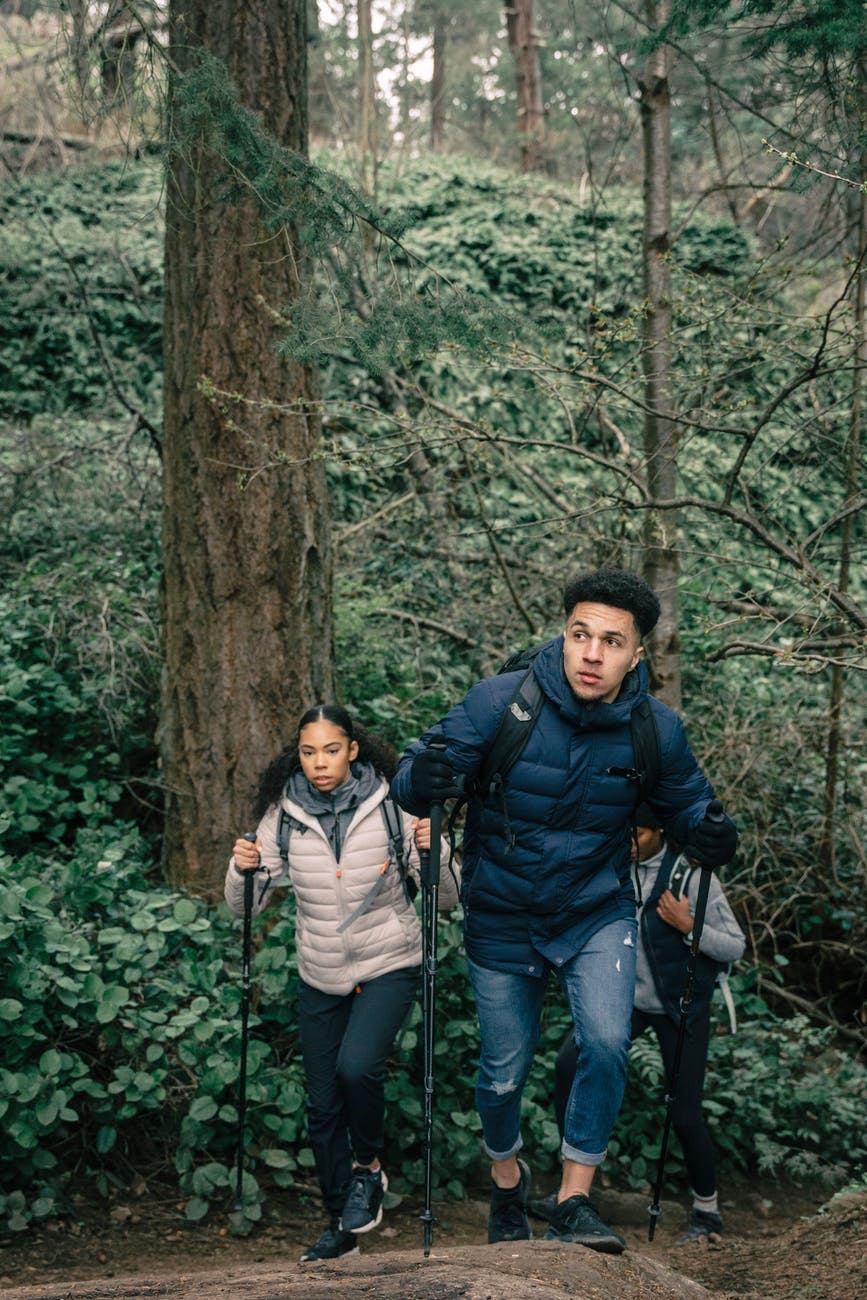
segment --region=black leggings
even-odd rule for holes
[[[685,1036],[677,1087],[677,1095],[672,1108],[672,1124],[682,1147],[692,1190],[697,1196],[710,1197],[716,1190],[715,1154],[711,1138],[702,1114],[701,1104],[709,1038],[710,1010],[696,1017]],[[652,1029],[659,1041],[667,1085],[670,1089],[679,1026],[670,1017],[632,1010],[632,1036],[633,1040],[648,1028]],[[561,1046],[556,1060],[555,1081],[555,1111],[560,1134],[564,1132],[564,1117],[577,1061],[577,1049],[570,1033]]]
[[[333,1221],[341,1214],[354,1158],[361,1164],[369,1164],[381,1151],[384,1139],[385,1083],[387,1061],[397,1035],[417,995],[419,967],[392,971],[368,982],[346,995],[328,995],[299,980],[299,1030],[306,1085],[309,1136],[327,1212]]]

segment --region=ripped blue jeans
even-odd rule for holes
[[[635,981],[636,921],[619,919],[597,931],[574,957],[555,971],[571,1008],[578,1054],[578,1065],[566,1108],[562,1156],[585,1165],[597,1165],[604,1160],[608,1138],[623,1099]],[[492,970],[469,963],[481,1035],[481,1051],[475,1096],[487,1155],[494,1160],[508,1159],[523,1147],[520,1124],[522,1091],[530,1071],[538,1041],[547,979]]]

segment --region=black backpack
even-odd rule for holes
[[[552,644],[552,640],[527,648],[511,656],[498,671],[498,675],[523,668],[527,669],[509,701],[489,750],[467,793],[469,797],[485,797],[490,793],[501,794],[504,779],[524,748],[543,706],[544,696],[532,665],[540,651]],[[646,697],[633,711],[630,719],[634,756],[634,768],[609,767],[606,773],[636,783],[636,806],[646,799],[657,783],[661,773],[661,759],[658,727],[649,701]]]

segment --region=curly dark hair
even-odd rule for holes
[[[309,708],[298,721],[293,741],[271,761],[260,777],[254,802],[254,814],[258,821],[271,806],[279,801],[291,775],[301,767],[298,749],[301,731],[310,723],[322,721],[330,722],[344,732],[348,739],[358,743],[357,763],[368,763],[380,774],[390,781],[397,768],[397,754],[393,747],[370,733],[358,723],[354,723],[348,712],[340,706],[332,703],[322,703]]]
[[[656,626],[660,613],[660,603],[652,589],[640,575],[613,567],[602,567],[595,570],[579,573],[566,584],[563,595],[564,608],[567,619],[576,605],[581,602],[595,602],[631,612],[641,637],[645,636]]]

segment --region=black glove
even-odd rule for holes
[[[456,796],[460,791],[452,765],[442,749],[436,747],[423,749],[413,759],[410,773],[412,790],[419,802],[428,807],[433,803],[442,804],[446,799]]]
[[[722,811],[722,807],[716,800],[709,805],[704,818],[691,831],[686,850],[688,856],[694,857],[705,866],[712,868],[721,866],[729,862],[735,853],[738,841],[738,833],[735,823]]]

